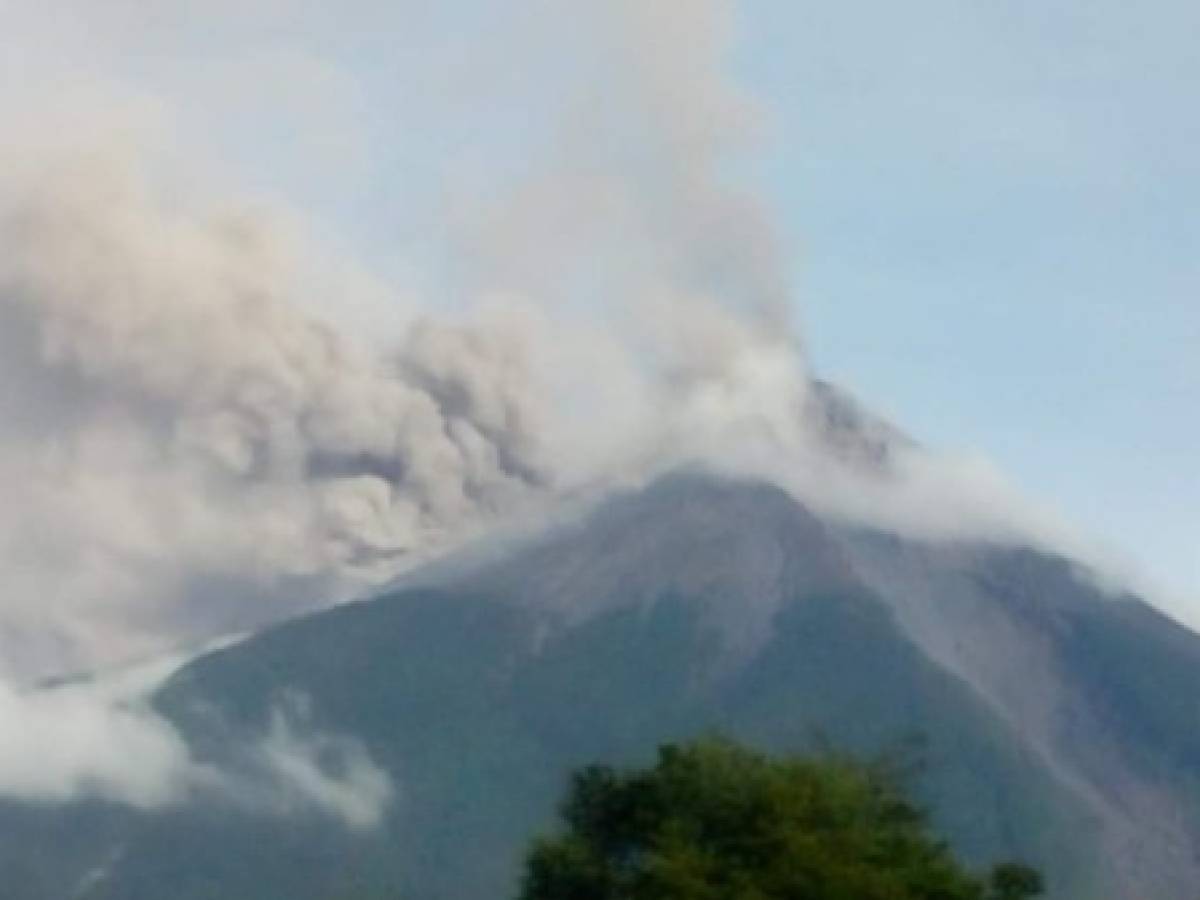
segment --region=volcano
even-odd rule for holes
[[[927,541],[829,519],[771,483],[688,468],[609,495],[584,513],[484,552],[476,548],[415,572],[376,596],[280,624],[186,664],[158,689],[152,703],[213,771],[249,773],[245,748],[289,728],[329,736],[306,760],[312,775],[340,785],[360,763],[375,773],[379,815],[354,818],[354,792],[328,793],[326,804],[256,802],[247,792],[209,792],[161,810],[142,810],[96,800],[49,807],[7,802],[0,810],[0,872],[10,898],[245,898],[419,897],[428,900],[472,900],[512,893],[523,849],[533,835],[550,827],[568,770],[591,761],[645,762],[661,742],[717,732],[778,752],[831,747],[867,754],[904,753],[921,762],[910,786],[957,851],[976,864],[1018,857],[1044,870],[1052,897],[1176,898],[1188,895],[1200,874],[1200,707],[1200,639],[1133,595],[1112,596],[1075,562],[1031,546],[970,541]],[[816,394],[830,445],[862,466],[883,467],[902,435],[866,420],[835,393]]]

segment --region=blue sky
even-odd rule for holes
[[[1200,609],[1200,154],[1199,4],[1180,2],[883,2],[789,3],[752,0],[744,5],[738,71],[768,108],[768,142],[755,177],[781,224],[810,353],[821,371],[851,386],[925,441],[985,452],[1030,493],[1058,505],[1082,530],[1127,552],[1191,609]]]

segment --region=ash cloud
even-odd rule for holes
[[[929,535],[1008,532],[1035,519],[990,474],[969,467],[946,479],[943,465],[906,443],[870,466],[830,438],[828,417],[818,414],[772,227],[755,199],[736,187],[730,164],[750,147],[763,112],[726,77],[736,6],[726,0],[536,2],[464,39],[425,5],[348,3],[333,23],[316,7],[293,11],[271,3],[163,4],[150,24],[141,5],[76,2],[49,17],[44,6],[18,1],[0,51],[0,112],[7,144],[0,161],[0,375],[0,713],[16,732],[25,719],[96,736],[79,747],[141,747],[126,756],[161,759],[148,782],[125,780],[76,757],[54,761],[63,800],[105,783],[104,795],[153,806],[186,795],[197,772],[170,726],[106,702],[56,702],[52,718],[20,686],[40,676],[143,657],[363,592],[409,565],[541,511],[693,460],[771,477],[824,511]],[[367,761],[350,754],[351,785],[330,785],[283,722],[263,750],[299,780],[296,795],[331,807],[352,826],[370,825],[387,790]],[[0,794],[34,791],[19,748],[0,755]],[[347,198],[383,194],[369,223],[338,235]],[[435,36],[428,54],[395,50],[407,34]],[[403,120],[379,142],[377,120],[393,114]],[[365,54],[382,75],[375,84],[354,62]]]
[[[3,336],[0,471],[11,490],[0,518],[1,668],[16,679],[113,663],[346,596],[512,516],[700,441],[766,380],[787,379],[785,405],[797,404],[806,384],[802,360],[786,326],[786,301],[768,224],[752,200],[726,183],[722,170],[756,112],[723,75],[733,7],[722,2],[580,3],[505,31],[515,53],[523,41],[555,46],[536,66],[563,67],[561,95],[546,107],[545,139],[520,173],[496,168],[487,197],[426,230],[440,236],[451,277],[417,299],[324,242],[324,234],[278,203],[215,199],[203,149],[180,145],[193,125],[178,96],[124,83],[116,52],[148,40],[187,55],[227,93],[230,78],[248,79],[245,93],[280,91],[254,82],[275,69],[246,49],[224,73],[195,43],[183,12],[170,5],[149,39],[136,39],[122,14],[99,22],[86,4],[70,8],[84,28],[64,33],[83,70],[65,74],[59,53],[38,62],[25,45],[14,59],[45,79],[47,115],[9,96],[0,107],[19,134],[0,185],[0,332]],[[304,43],[282,50],[266,40],[265,62],[283,58],[355,95],[355,72]],[[214,11],[231,46],[253,47],[271,15]],[[30,6],[25,39],[52,40],[47,22]],[[292,103],[286,121],[311,113],[315,130],[330,121],[319,108]],[[352,312],[370,309],[388,330],[365,328]],[[231,122],[246,124],[246,100],[239,97]]]
[[[0,264],[0,321],[6,334],[21,337],[21,348],[0,362],[8,384],[21,386],[5,398],[4,465],[10,500],[0,518],[0,550],[18,579],[23,572],[65,626],[100,627],[93,619],[140,612],[152,621],[195,578],[242,574],[248,581],[364,574],[430,548],[549,485],[552,474],[540,456],[538,412],[517,331],[488,313],[449,323],[417,318],[391,351],[374,353],[303,310],[293,299],[305,290],[298,254],[275,244],[269,224],[242,216],[209,216],[169,209],[129,175],[89,168],[53,174],[3,205],[0,227],[8,253]]]

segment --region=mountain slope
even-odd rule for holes
[[[390,776],[395,791],[380,827],[356,831],[298,802],[216,796],[154,815],[100,807],[60,813],[88,841],[55,859],[22,853],[42,812],[7,805],[0,814],[0,873],[19,899],[72,895],[90,898],[305,898],[391,896],[468,900],[510,893],[521,850],[535,831],[548,826],[567,770],[591,759],[646,761],[657,743],[716,729],[766,748],[792,751],[826,743],[866,752],[894,749],[920,734],[928,769],[913,784],[959,851],[980,864],[1016,855],[1045,869],[1054,897],[1185,897],[1195,875],[1197,723],[1190,689],[1200,672],[1200,640],[1131,599],[1106,600],[1065,562],[1027,549],[915,543],[822,521],[781,491],[767,485],[680,474],[607,502],[582,521],[528,541],[498,559],[440,568],[388,594],[295,621],[194,661],[165,685],[155,701],[202,757],[232,772],[245,764],[245,750],[286,720],[299,733],[352,736]],[[333,778],[344,773],[345,759],[332,752],[316,760]]]

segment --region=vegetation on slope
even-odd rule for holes
[[[663,745],[654,766],[623,771],[596,764],[576,771],[561,812],[566,828],[559,836],[537,840],[528,856],[519,900],[699,900],[797,898],[828,900],[1018,900],[1042,894],[1041,876],[1019,862],[999,865],[984,879],[969,871],[929,832],[921,812],[903,796],[888,766],[862,764],[848,757],[769,757],[723,740],[707,739],[679,746]]]

